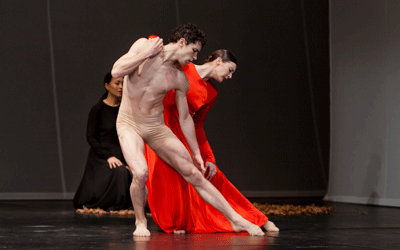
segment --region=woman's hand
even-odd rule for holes
[[[217,171],[216,166],[216,165],[211,162],[206,162],[205,165],[206,173],[205,171],[204,177],[208,180],[210,181],[215,175]]]
[[[123,165],[123,163],[117,158],[113,156],[107,159],[108,164],[109,162],[110,169],[119,167]]]

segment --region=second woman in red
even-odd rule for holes
[[[146,146],[146,158],[149,169],[149,173],[147,185],[148,191],[148,202],[153,218],[163,231],[170,233],[202,233],[225,232],[234,232],[230,222],[217,210],[202,200],[193,187],[184,180],[179,173],[162,161],[150,148]],[[205,177],[219,190],[233,208],[237,212],[245,219],[269,231],[275,231],[279,230],[267,217],[258,210],[239,192],[217,167],[215,158],[204,131],[203,124],[207,113],[216,101],[218,92],[215,87],[209,80],[213,79],[219,82],[231,78],[237,67],[237,60],[228,50],[217,50],[208,57],[204,65],[195,65],[190,63],[183,67],[190,84],[187,99],[190,113],[194,119],[197,140],[206,169]],[[164,116],[165,122],[189,150],[187,143],[179,125],[178,111],[175,102],[175,93],[171,90],[164,99]]]

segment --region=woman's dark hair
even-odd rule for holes
[[[103,87],[105,83],[109,84],[111,81],[112,77],[111,72],[109,72],[105,75],[104,80]],[[105,93],[103,95],[100,100],[101,101],[107,98],[108,94],[108,91],[109,90],[105,89]]]
[[[221,49],[213,52],[205,59],[205,63],[211,62],[218,58],[219,57],[221,58],[223,62],[228,62],[230,61],[234,63],[238,66],[238,64],[236,58],[232,53],[227,50],[223,49]]]
[[[204,32],[198,28],[195,24],[191,23],[187,23],[189,24],[181,25],[177,26],[172,32],[172,34],[169,39],[169,42],[176,43],[182,38],[185,38],[187,44],[200,42],[203,48],[207,43],[207,40]]]

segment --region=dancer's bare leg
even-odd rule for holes
[[[223,214],[231,223],[233,228],[235,232],[247,231],[250,235],[261,236],[265,234],[260,228],[260,227],[247,221],[234,210],[222,195],[212,184],[201,175],[202,178],[201,181],[195,181],[194,184],[191,183],[200,196],[204,199],[203,200],[211,205]]]
[[[126,132],[120,139],[120,144],[127,164],[130,168],[132,173],[132,181],[130,189],[131,198],[135,213],[136,221],[135,220],[136,229],[133,234],[135,236],[150,236],[150,232],[147,228],[147,220],[145,216],[145,207],[147,199],[147,189],[145,184],[147,179],[148,173],[148,169],[146,161],[144,155],[144,144],[142,138],[134,132]]]
[[[192,185],[204,201],[208,203],[221,212],[230,222],[235,232],[246,231],[251,235],[255,235],[260,236],[265,234],[260,227],[251,223],[238,214],[230,205],[218,190],[207,180],[203,176],[199,170],[193,164],[190,154],[182,143],[176,138],[170,140],[164,145],[154,151],[166,162],[180,173],[184,179]]]
[[[276,226],[273,222],[268,220],[263,226],[264,229],[269,232],[278,232],[279,230],[278,226],[277,228]]]

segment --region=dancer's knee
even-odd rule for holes
[[[194,186],[198,185],[202,185],[202,184],[205,180],[205,179],[200,171],[193,165],[193,161],[189,153],[185,154],[182,153],[173,160],[175,161],[171,162],[171,163],[175,165],[177,170],[188,183],[194,185]]]
[[[135,173],[132,179],[132,181],[140,187],[144,187],[148,177],[148,170],[146,169],[142,169],[144,170],[135,170],[134,173]]]
[[[194,169],[191,170],[189,175],[188,175],[186,179],[188,183],[189,183],[194,186],[198,186],[203,184],[202,183],[206,180],[205,179],[200,171],[194,168]]]

